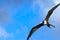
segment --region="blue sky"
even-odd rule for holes
[[[59,0],[0,0],[0,40],[26,40],[27,37],[31,29],[36,25],[42,22],[46,16],[49,9],[50,9],[54,6],[60,2]],[[53,13],[51,17],[50,18],[49,22],[57,27],[55,28],[49,28],[46,26],[44,26],[39,29],[31,36],[30,40],[60,40],[60,30],[59,32],[60,28],[59,25],[60,27],[60,20],[59,15],[60,17],[59,9],[60,11],[60,5]]]

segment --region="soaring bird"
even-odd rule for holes
[[[27,40],[29,40],[29,39],[34,32],[38,29],[44,25],[48,25],[46,26],[50,28],[50,26],[54,27],[56,27],[48,22],[48,21],[50,17],[53,12],[60,4],[60,3],[58,4],[48,11],[48,13],[45,19],[46,20],[41,21],[43,22],[33,27],[30,32],[27,38]]]

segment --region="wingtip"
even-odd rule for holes
[[[60,4],[60,3],[58,4],[59,6]]]
[[[28,40],[27,38],[26,40]]]
[[[26,39],[29,40],[29,37]]]
[[[60,3],[59,2],[59,4],[60,4]]]

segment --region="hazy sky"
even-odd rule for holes
[[[47,13],[49,10],[50,9],[56,5],[56,4],[60,3],[60,0],[1,0],[3,1],[0,0],[0,40],[26,40],[27,37],[31,29],[36,25],[43,21],[47,14]],[[51,27],[53,28],[49,28],[46,26],[44,26],[39,29],[31,36],[30,40],[60,40],[60,30],[59,32],[60,28],[59,25],[60,27],[60,16],[59,18],[60,14],[60,5],[53,13],[51,17],[50,18],[49,22],[57,27],[55,28]]]

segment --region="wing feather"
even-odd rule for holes
[[[32,28],[28,36],[27,40],[29,40],[29,39],[34,32],[42,26],[45,24],[42,23]]]
[[[45,19],[47,21],[48,21],[50,17],[53,12],[60,4],[60,3],[58,4],[48,11],[48,13]]]

